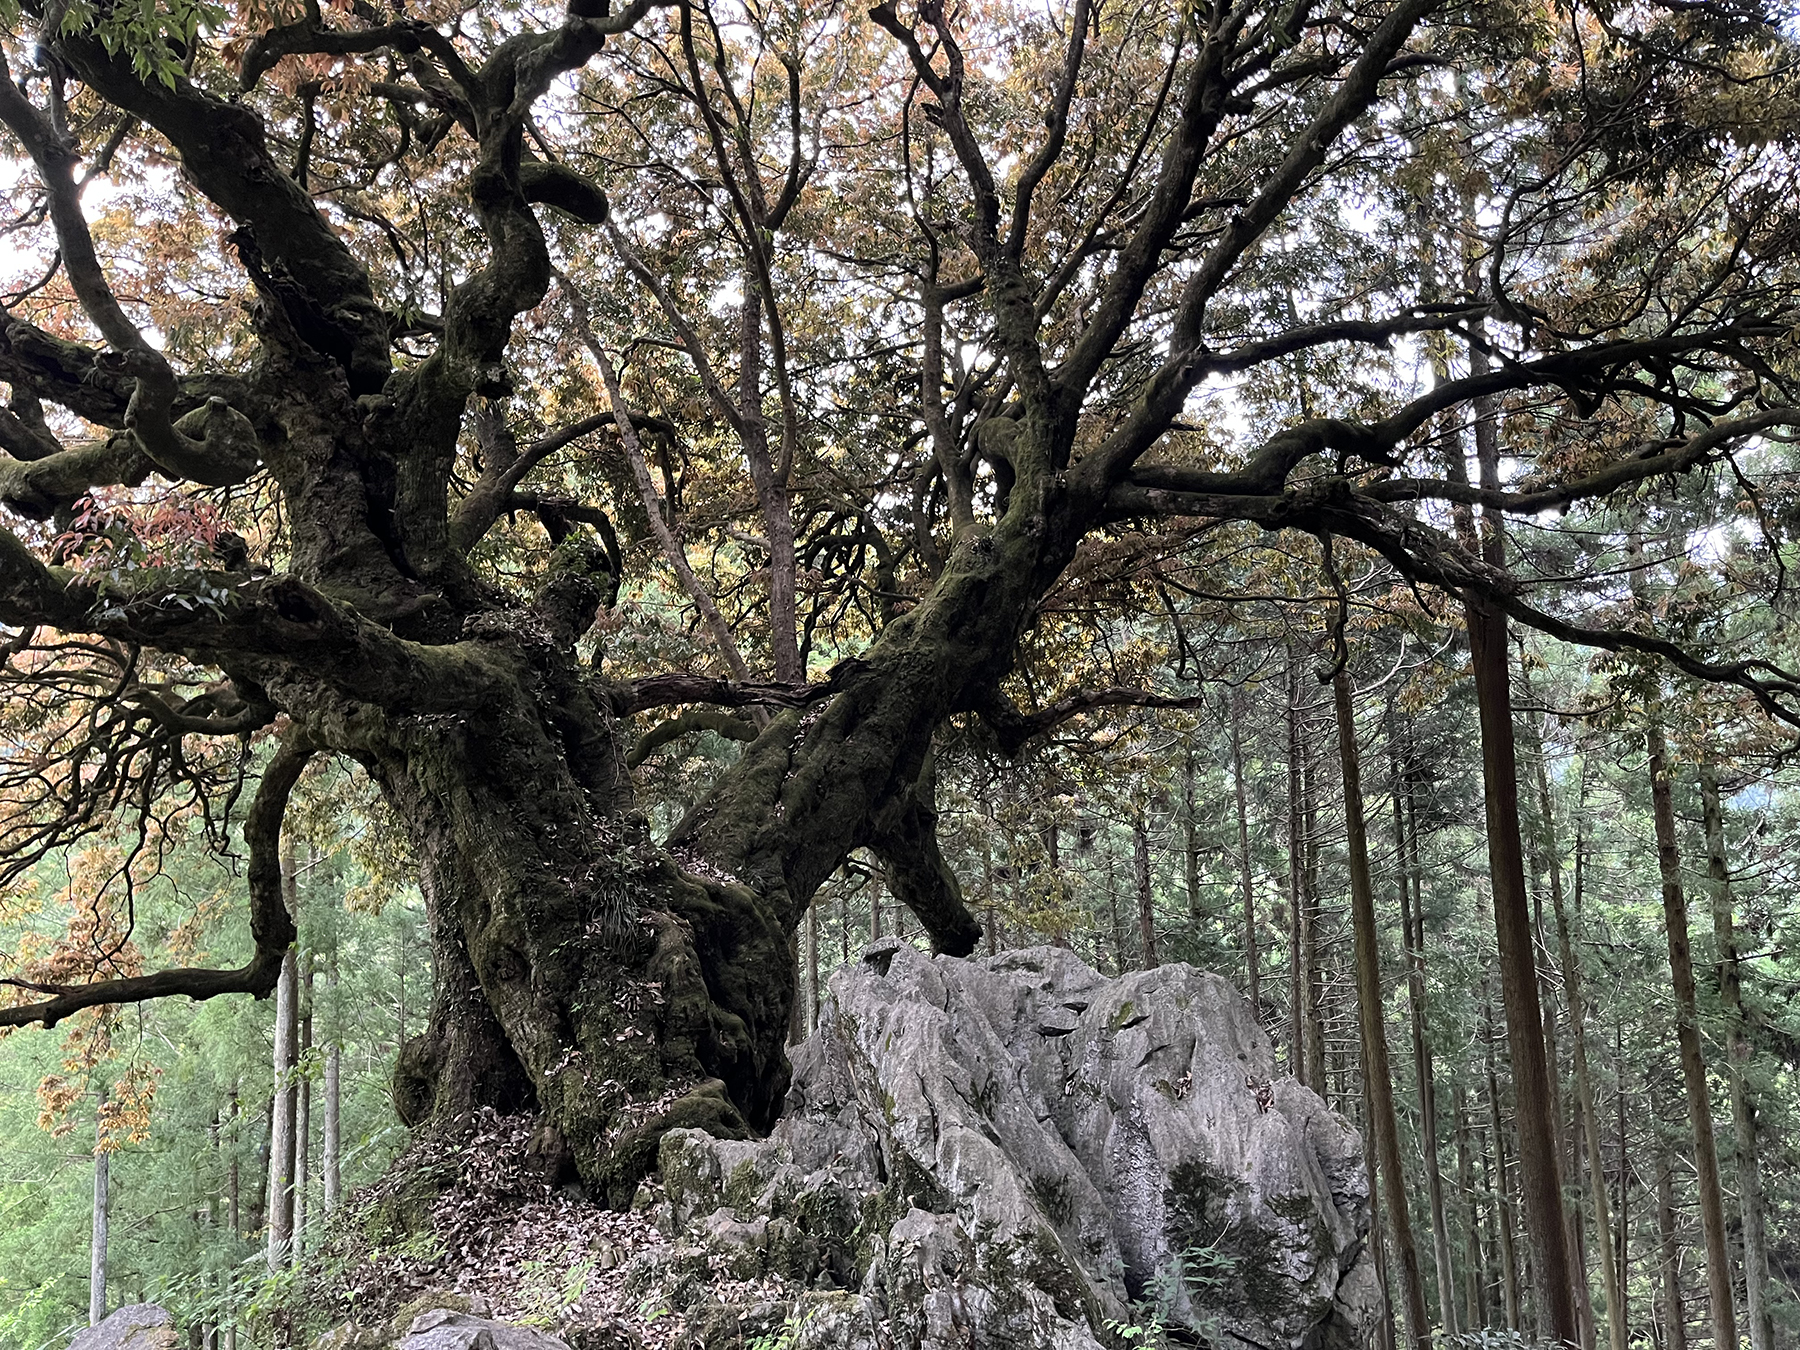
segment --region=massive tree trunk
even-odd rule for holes
[[[994,686],[1006,657],[993,646],[997,627],[1016,626],[1056,562],[1036,566],[1038,541],[997,534],[958,547],[934,596],[891,626],[870,653],[840,676],[843,691],[804,717],[797,708],[775,714],[733,773],[657,848],[634,809],[615,729],[623,694],[608,695],[550,643],[517,649],[501,641],[484,657],[505,673],[482,703],[453,716],[325,724],[320,734],[347,742],[383,788],[417,843],[439,978],[428,1031],[407,1045],[396,1079],[396,1100],[412,1123],[485,1105],[542,1110],[576,1172],[616,1202],[626,1201],[668,1127],[696,1124],[735,1135],[768,1128],[780,1105],[788,1076],[784,1047],[797,990],[791,937],[816,890],[858,845],[876,852],[894,896],[917,915],[938,949],[967,954],[981,936],[936,845],[928,757],[932,731],[946,709],[967,706]],[[570,584],[588,615],[597,597]],[[636,1103],[662,1103],[647,1119]]]

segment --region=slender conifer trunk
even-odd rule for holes
[[[1383,1194],[1388,1208],[1407,1315],[1408,1343],[1416,1350],[1423,1350],[1431,1344],[1422,1275],[1407,1202],[1386,1037],[1378,932],[1368,855],[1358,748],[1348,676],[1341,668],[1332,680],[1345,802],[1360,1034],[1369,1124],[1374,1137]]]
[[[1427,1034],[1422,876],[1411,783],[1390,721],[1389,736],[1394,832],[1403,934],[1407,959],[1408,1008],[1414,1073],[1419,1105],[1420,1146],[1424,1164],[1440,1320],[1443,1330],[1454,1335],[1459,1329],[1440,1154],[1439,1129],[1434,1062]]]
[[[1656,1157],[1656,1196],[1658,1233],[1660,1240],[1661,1274],[1664,1329],[1663,1350],[1687,1350],[1686,1310],[1680,1283],[1679,1249],[1677,1239],[1672,1170],[1667,1145],[1658,1140]]]
[[[1150,858],[1150,841],[1144,813],[1141,809],[1133,813],[1132,821],[1134,848],[1134,877],[1140,945],[1143,968],[1152,969],[1160,965],[1160,961],[1157,944]]]
[[[1305,981],[1302,954],[1302,890],[1304,835],[1303,827],[1301,742],[1299,726],[1297,656],[1289,649],[1286,676],[1288,901],[1289,939],[1289,1071],[1302,1085],[1320,1086],[1309,1082],[1304,1029]]]
[[[1202,900],[1199,862],[1200,854],[1194,754],[1191,743],[1183,747],[1182,765],[1182,855],[1185,895],[1189,920],[1197,926],[1203,921],[1205,907]]]
[[[1498,1257],[1503,1312],[1508,1331],[1519,1332],[1523,1326],[1513,1210],[1510,1168],[1494,1048],[1495,1034],[1490,1000],[1484,996],[1483,1006],[1486,1079],[1493,1144],[1493,1157],[1497,1187]]]
[[[1765,1208],[1759,1157],[1757,1105],[1743,1073],[1750,1053],[1741,988],[1740,956],[1734,922],[1733,899],[1725,849],[1724,818],[1717,775],[1712,765],[1703,763],[1699,771],[1717,958],[1717,982],[1727,1024],[1727,1078],[1735,1132],[1738,1189],[1743,1245],[1748,1329],[1752,1350],[1773,1350],[1773,1331],[1766,1302],[1769,1276]]]
[[[1712,1333],[1715,1347],[1738,1347],[1733,1283],[1712,1119],[1711,1097],[1700,1042],[1685,893],[1682,884],[1666,744],[1661,726],[1653,707],[1646,734],[1654,820],[1675,1011],[1677,1043],[1686,1094],[1707,1269]]]
[[[1585,1047],[1586,1008],[1581,967],[1574,949],[1564,902],[1560,857],[1556,842],[1553,803],[1541,755],[1541,736],[1537,775],[1541,811],[1549,841],[1550,885],[1570,1031],[1571,1050],[1581,1134],[1584,1142],[1594,1204],[1596,1236],[1600,1245],[1603,1287],[1607,1311],[1609,1350],[1626,1350],[1628,1331],[1619,1262],[1614,1258],[1610,1210],[1595,1098]],[[1583,873],[1582,836],[1578,825],[1575,843],[1575,905],[1580,908]]]
[[[1324,964],[1321,950],[1322,918],[1318,880],[1320,849],[1320,830],[1318,820],[1319,767],[1312,757],[1312,750],[1303,733],[1301,744],[1303,831],[1303,864],[1301,882],[1301,946],[1303,973],[1303,1033],[1307,1066],[1307,1083],[1323,1098],[1329,1100],[1329,1081],[1327,1072],[1324,1011]]]
[[[96,1092],[96,1125],[93,1161],[92,1210],[90,1252],[89,1327],[98,1325],[107,1315],[106,1293],[109,1268],[110,1186],[110,1157],[105,1128],[105,1111],[108,1095],[103,1084]]]
[[[1262,1015],[1261,1004],[1259,954],[1255,900],[1255,888],[1248,823],[1247,794],[1242,741],[1242,723],[1247,709],[1241,688],[1234,694],[1231,721],[1233,783],[1238,829],[1239,870],[1243,897],[1244,946],[1249,997],[1253,1015],[1260,1025]],[[1190,821],[1194,818],[1190,772],[1188,809]]]
[[[295,1109],[292,1261],[297,1266],[303,1262],[306,1249],[312,1160],[310,1147],[312,1082],[308,1074],[300,1072],[295,1083]],[[296,1065],[306,1065],[312,1046],[312,997],[314,980],[313,953],[308,950],[299,957],[304,972],[299,979],[300,1026],[298,1031]]]
[[[339,974],[335,949],[330,958],[327,976],[328,1020],[329,1032],[325,1051],[324,1074],[324,1109],[322,1125],[321,1159],[322,1201],[325,1213],[329,1215],[338,1207],[341,1195],[341,1016],[338,1004]]]
[[[234,1082],[230,1097],[230,1133],[226,1180],[227,1225],[233,1243],[242,1236],[240,1151],[242,1140],[242,1118],[239,1086]],[[230,1267],[224,1273],[227,1315],[229,1319],[224,1327],[223,1350],[239,1350],[233,1291],[236,1267]]]
[[[1465,1092],[1459,1083],[1452,1088],[1453,1140],[1456,1157],[1458,1195],[1461,1202],[1461,1222],[1465,1237],[1465,1246],[1462,1277],[1462,1330],[1467,1331],[1487,1325],[1486,1307],[1488,1295],[1489,1269],[1486,1254],[1493,1242],[1484,1242],[1482,1215],[1478,1210],[1476,1186],[1471,1149],[1472,1124]],[[1487,1183],[1484,1152],[1484,1186],[1489,1202],[1486,1213],[1491,1216],[1493,1210],[1491,1185]]]
[[[267,1259],[271,1274],[288,1263],[292,1251],[294,1207],[295,1132],[297,1121],[297,1097],[294,1070],[298,1037],[296,956],[291,949],[284,958],[276,992],[273,1067],[274,1091],[271,1106],[267,1187]]]
[[[1578,1344],[1554,1122],[1529,896],[1525,881],[1504,615],[1473,602],[1467,611],[1481,722],[1488,847],[1508,1045],[1515,1091],[1524,1218],[1532,1271],[1547,1337],[1558,1344]]]
[[[1515,735],[1511,698],[1506,617],[1497,608],[1468,596],[1465,610],[1480,719],[1487,838],[1509,1055],[1514,1083],[1522,1198],[1530,1265],[1546,1337],[1559,1344],[1577,1345],[1579,1334],[1572,1295],[1574,1276],[1568,1254],[1549,1064],[1547,1060],[1529,893],[1526,884],[1519,814]],[[1498,415],[1495,401],[1487,397],[1476,402],[1475,438],[1482,488],[1499,491]],[[1483,510],[1480,552],[1489,565],[1505,566],[1504,518],[1497,511]],[[1486,348],[1470,345],[1470,376],[1479,378],[1488,368]]]
[[[1625,1320],[1629,1326],[1629,1183],[1630,1170],[1627,1164],[1625,1072],[1622,1051],[1622,1015],[1615,1012],[1614,1058],[1616,1127],[1616,1141],[1619,1160],[1616,1227],[1614,1240]]]

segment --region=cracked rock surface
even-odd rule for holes
[[[640,1196],[670,1244],[636,1256],[624,1274],[647,1299],[680,1310],[699,1345],[777,1330],[793,1346],[1094,1350],[1120,1341],[1121,1328],[1161,1326],[1172,1343],[1333,1350],[1372,1344],[1381,1301],[1365,1245],[1371,1215],[1359,1135],[1311,1091],[1276,1073],[1272,1045],[1226,980],[1177,963],[1108,980],[1066,950],[1039,947],[975,961],[931,956],[890,940],[834,976],[817,1032],[796,1051],[787,1110],[768,1140],[737,1143],[686,1130],[668,1134],[661,1147],[661,1187]],[[731,1290],[759,1291],[754,1307]]]

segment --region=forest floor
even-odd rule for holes
[[[659,1350],[681,1342],[684,1319],[626,1285],[630,1259],[667,1241],[642,1210],[614,1211],[588,1200],[577,1188],[548,1182],[530,1155],[531,1117],[489,1114],[458,1140],[420,1139],[381,1182],[358,1194],[337,1224],[313,1275],[300,1292],[294,1315],[307,1337],[348,1322],[366,1329],[401,1322],[430,1307],[445,1306],[556,1333],[579,1331],[575,1339],[590,1346],[627,1345]],[[416,1230],[396,1242],[395,1218],[404,1213]]]

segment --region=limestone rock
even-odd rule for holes
[[[98,1324],[79,1332],[72,1341],[69,1350],[174,1350],[177,1338],[171,1314],[159,1305],[143,1303],[124,1306],[111,1313]]]
[[[1040,948],[979,960],[935,958],[890,941],[833,977],[818,1031],[796,1051],[788,1108],[768,1141],[723,1141],[693,1130],[672,1132],[661,1145],[662,1196],[645,1195],[673,1243],[627,1274],[700,1309],[688,1325],[767,1323],[769,1311],[733,1305],[717,1281],[777,1281],[796,1294],[783,1315],[793,1345],[948,1350],[966,1345],[1096,1350],[1120,1328],[1158,1323],[1203,1341],[1335,1350],[1369,1343],[1381,1306],[1364,1247],[1370,1204],[1358,1135],[1311,1092],[1277,1073],[1270,1042],[1226,980],[1178,964],[1107,980],[1064,949]]]
[[[398,1343],[398,1350],[570,1350],[564,1341],[543,1332],[445,1308],[423,1312],[413,1320],[404,1339]]]

